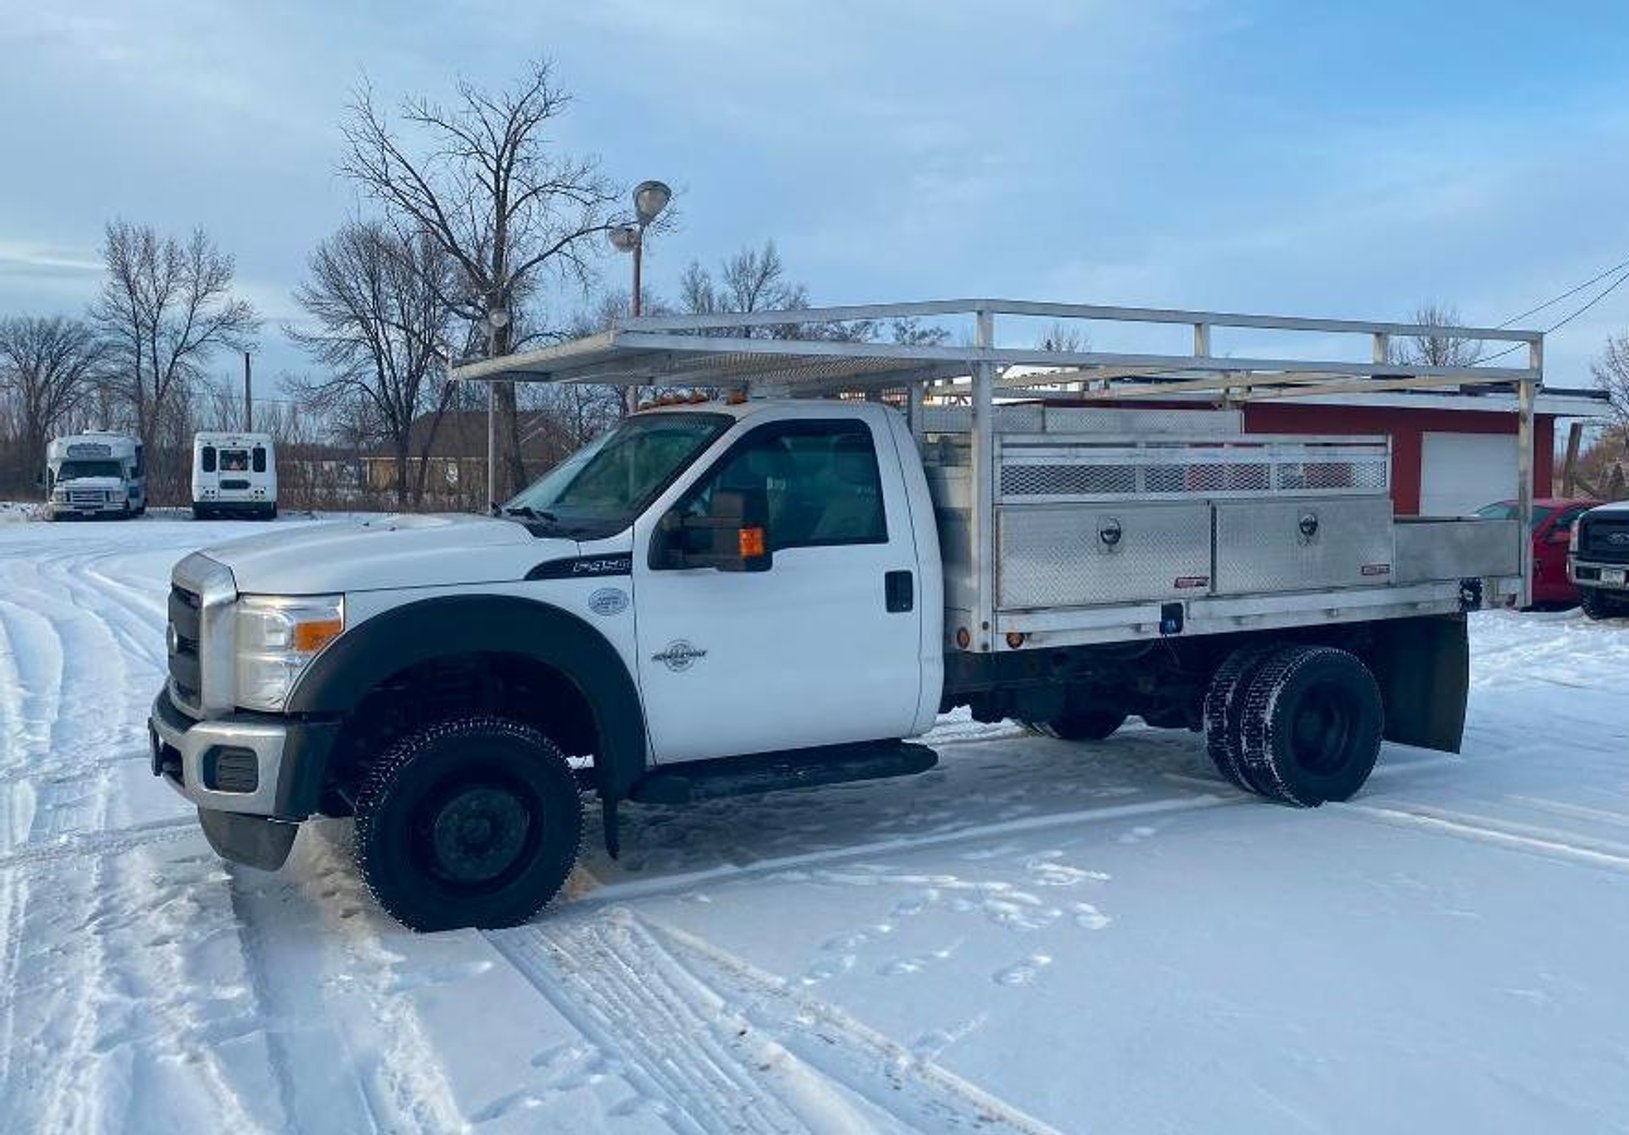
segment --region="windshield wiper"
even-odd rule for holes
[[[504,514],[524,517],[525,519],[550,523],[558,523],[558,517],[554,514],[545,510],[536,509],[529,506],[510,506],[503,509]]]

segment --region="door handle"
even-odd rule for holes
[[[885,606],[888,613],[910,612],[914,606],[914,574],[908,570],[896,570],[885,573]]]

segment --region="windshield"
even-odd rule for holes
[[[91,477],[103,477],[122,478],[123,474],[120,462],[116,460],[71,460],[63,462],[57,475],[59,481]]]
[[[732,424],[733,418],[719,413],[661,413],[632,417],[565,460],[511,500],[503,513],[553,532],[589,538],[612,534],[625,528],[679,473]]]
[[[1488,519],[1513,520],[1520,518],[1518,506],[1513,502],[1502,502],[1486,506],[1476,512],[1477,517]],[[1531,530],[1536,532],[1555,509],[1545,506],[1533,505]]]

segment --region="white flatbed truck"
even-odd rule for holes
[[[401,516],[272,533],[187,557],[175,567],[170,602],[169,679],[152,712],[153,768],[193,802],[215,850],[239,862],[276,870],[307,817],[355,815],[358,867],[385,909],[415,929],[507,925],[531,918],[563,885],[584,834],[580,792],[597,794],[612,855],[620,801],[673,805],[713,796],[922,772],[938,757],[911,739],[957,705],[984,721],[1013,717],[1065,739],[1102,740],[1132,714],[1155,726],[1199,730],[1221,773],[1242,789],[1295,806],[1347,799],[1364,785],[1383,740],[1458,751],[1468,684],[1466,611],[1526,602],[1527,521],[1393,518],[1386,438],[1246,436],[1236,405],[1247,399],[1500,383],[1518,390],[1523,515],[1531,510],[1532,407],[1542,362],[1539,333],[980,300],[636,320],[592,338],[459,368],[462,381],[551,381],[733,391],[732,397],[640,411],[515,497],[499,517]],[[996,317],[1091,321],[1094,334],[1130,323],[1192,326],[1192,354],[1062,351],[999,346]],[[1375,361],[1211,356],[1214,328],[1372,338]],[[1388,336],[1436,334],[1514,344],[1528,351],[1520,366],[1406,367],[1385,362]],[[910,318],[972,321],[972,346],[846,342],[805,328]],[[1074,389],[1071,405],[1004,402],[1044,387]]]

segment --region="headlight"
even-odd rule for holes
[[[1580,530],[1582,526],[1581,521],[1575,521],[1570,530],[1569,539],[1569,551],[1574,553],[1578,550],[1580,541]]]
[[[345,630],[343,596],[293,597],[245,596],[235,606],[236,666],[236,703],[241,707],[281,713],[294,684],[312,659]]]

